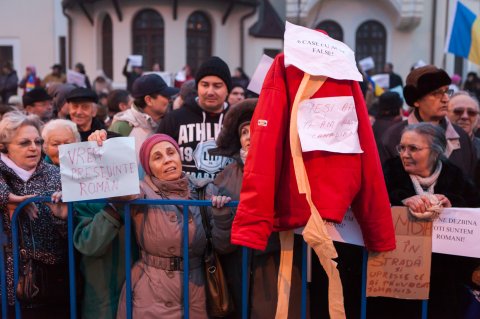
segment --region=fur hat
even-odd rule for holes
[[[225,84],[227,87],[229,93],[232,88],[232,83],[231,74],[228,66],[220,57],[213,56],[207,60],[203,63],[202,63],[197,72],[195,78],[197,88],[201,79],[207,76],[213,75],[219,77]]]
[[[414,103],[426,95],[443,86],[451,84],[451,80],[448,74],[443,70],[431,65],[426,65],[410,72],[406,79],[406,84],[403,90],[406,103],[410,106],[414,108]]]
[[[217,155],[231,157],[237,153],[238,153],[241,148],[239,129],[244,123],[251,121],[258,99],[256,98],[249,98],[251,99],[246,99],[234,105],[227,113],[220,133],[216,141],[217,147],[209,150],[210,155]]]

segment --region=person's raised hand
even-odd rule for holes
[[[97,130],[92,133],[88,136],[88,141],[96,141],[98,146],[102,146],[104,141],[107,139],[107,134],[106,130],[102,129],[101,130]]]

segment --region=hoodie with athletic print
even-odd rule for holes
[[[183,170],[188,174],[198,178],[215,178],[216,174],[232,161],[231,159],[220,156],[213,156],[208,153],[209,149],[216,147],[215,141],[219,134],[221,129],[224,116],[228,110],[228,105],[226,102],[221,113],[210,113],[203,110],[198,104],[198,98],[187,101],[182,108],[166,114],[160,123],[157,133],[163,133],[171,136],[177,141],[180,147],[180,155],[182,160]]]

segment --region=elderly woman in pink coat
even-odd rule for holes
[[[136,236],[141,252],[140,260],[132,267],[133,318],[181,318],[183,314],[182,292],[183,272],[182,232],[183,218],[182,207],[173,205],[132,206],[132,217],[134,222]],[[148,138],[142,145],[139,156],[146,175],[140,185],[141,191],[140,198],[155,199],[198,199],[196,187],[191,179],[183,173],[178,144],[169,135],[155,134]],[[199,207],[190,207],[189,218],[189,243],[190,273],[189,294],[190,302],[189,313],[191,318],[207,318],[204,283],[203,256],[206,244],[206,239]],[[215,248],[220,252],[228,252],[231,248],[229,237],[233,216],[230,208],[223,207],[231,198],[224,196],[212,196],[212,206],[209,216]],[[126,317],[125,286],[120,299],[117,318]]]

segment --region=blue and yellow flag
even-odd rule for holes
[[[475,63],[480,65],[480,19],[469,9],[458,0],[453,19],[447,40],[446,47],[446,51],[454,54],[454,55],[463,57]]]

